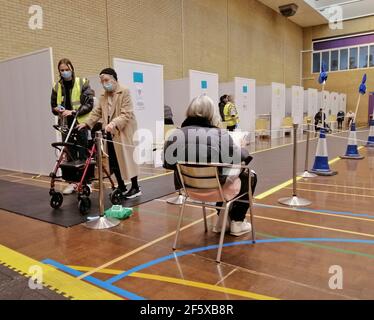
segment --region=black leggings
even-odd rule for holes
[[[234,202],[231,207],[229,211],[229,216],[232,221],[244,221],[248,210],[249,209],[249,205],[248,203],[238,202]],[[249,199],[248,190],[249,192],[249,174],[247,171],[243,171],[240,175],[239,177],[241,181],[241,189],[239,195],[246,193],[245,194],[242,198],[238,199],[240,200],[244,200],[248,201]],[[252,194],[254,194],[256,188],[257,182],[257,176],[252,176],[251,179],[252,190]],[[217,206],[221,206],[224,204],[222,203],[217,203]]]
[[[118,162],[111,134],[107,133],[107,146],[108,150],[109,160],[110,173],[115,175],[118,184],[118,188],[122,190],[126,190],[126,186],[123,179],[122,178],[121,173]]]

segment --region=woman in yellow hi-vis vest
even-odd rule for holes
[[[234,131],[237,127],[240,121],[239,120],[239,115],[236,107],[234,103],[233,98],[232,96],[228,96],[228,101],[224,108],[224,119],[227,124],[227,129],[230,131]]]
[[[76,77],[73,65],[69,59],[61,59],[58,64],[58,69],[60,77],[59,81],[54,86],[52,89],[51,100],[52,113],[59,117],[59,123],[66,123],[70,128],[76,115],[78,123],[83,123],[88,117],[93,108],[94,102],[94,93],[89,84],[87,79]],[[88,130],[82,130],[77,135],[77,143],[84,147],[88,146]],[[86,160],[87,156],[86,152],[83,150],[69,150],[78,160]],[[72,194],[75,190],[75,185],[71,184],[64,190],[64,194]]]

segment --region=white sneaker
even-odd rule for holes
[[[243,235],[252,231],[252,227],[250,223],[245,220],[243,221],[232,221],[231,223],[230,234],[238,237]]]
[[[221,212],[218,217],[216,224],[213,228],[212,231],[215,233],[221,233],[222,228],[223,220],[224,213],[222,212]],[[230,217],[228,217],[227,220],[225,231],[225,232],[229,232],[230,231],[230,227],[231,221]]]
[[[76,186],[77,188],[76,184],[70,184],[63,190],[63,194],[65,195],[69,195],[74,193],[75,191],[76,193]]]

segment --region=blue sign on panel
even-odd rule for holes
[[[143,73],[135,72],[133,74],[133,79],[134,83],[144,83],[144,78]]]
[[[201,81],[201,88],[203,89],[207,89],[208,87],[208,82],[206,81]]]
[[[248,86],[243,86],[243,93],[248,93]]]

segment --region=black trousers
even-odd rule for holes
[[[232,132],[236,129],[236,125],[232,126],[228,126],[227,129],[228,131]]]
[[[338,119],[337,123],[338,121],[338,129],[342,130],[343,124],[343,120],[339,121]]]
[[[249,208],[249,204],[247,203],[238,202],[234,202],[229,210],[229,216],[231,220],[236,221],[244,221],[246,217],[247,212]],[[249,174],[253,175],[247,171],[243,171],[240,175],[239,177],[241,181],[241,189],[239,195],[246,193],[245,194],[241,199],[238,200],[244,200],[248,201],[249,199],[248,190],[249,192]],[[257,176],[251,176],[251,180],[252,194],[254,194],[257,184]],[[217,203],[217,206],[221,206],[224,204],[222,203]]]
[[[107,133],[107,146],[108,150],[109,160],[110,173],[115,175],[118,184],[118,188],[122,190],[126,190],[126,187],[123,179],[122,178],[121,173],[118,162],[111,134]]]
[[[171,119],[169,119],[165,118],[164,124],[167,125],[174,125],[174,121]]]

